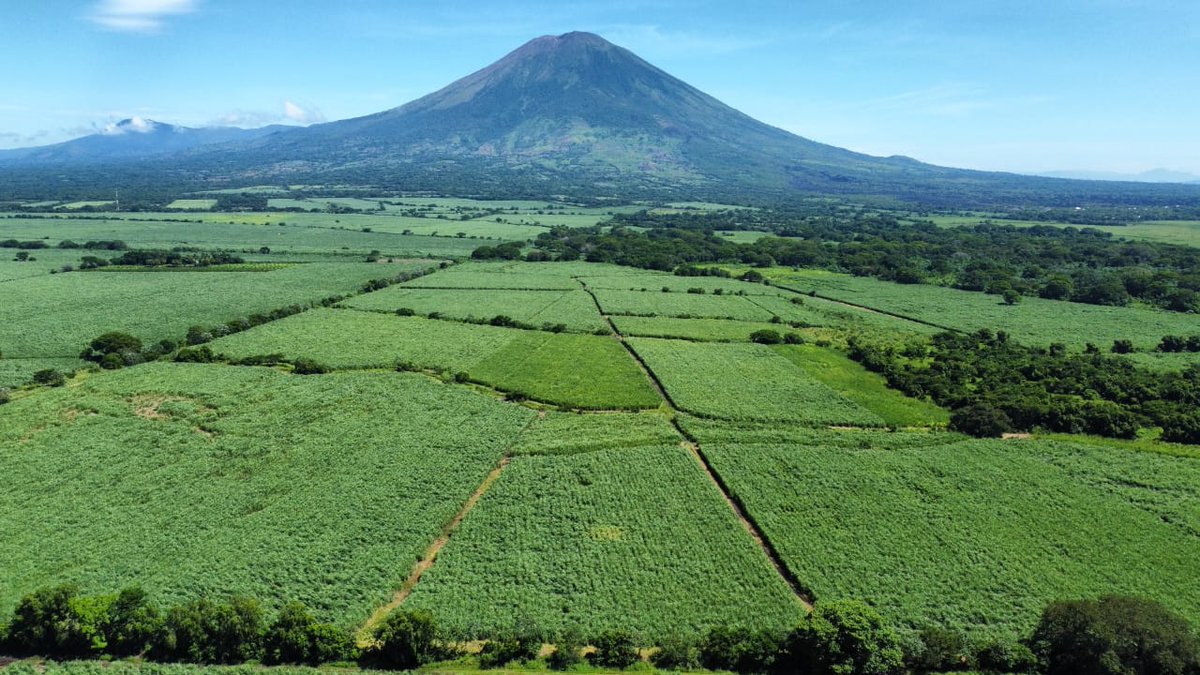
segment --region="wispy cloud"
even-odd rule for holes
[[[618,44],[639,52],[651,53],[661,55],[722,55],[763,46],[772,43],[770,36],[743,37],[734,35],[718,35],[664,30],[657,25],[640,24],[642,25],[615,25],[599,30],[605,37]]]
[[[109,30],[138,33],[158,33],[165,25],[166,20],[170,17],[190,13],[198,8],[198,0],[101,0],[88,17],[93,22]]]
[[[289,100],[284,103],[284,113],[286,118],[300,124],[310,124],[324,122],[325,118],[323,114],[313,106],[303,107]]]
[[[945,83],[874,99],[861,103],[862,107],[874,110],[947,117],[967,116],[975,113],[1028,106],[1046,102],[1049,98],[1041,96],[995,96],[982,87],[960,83]]]
[[[206,126],[234,126],[246,128],[260,127],[270,124],[290,122],[303,125],[324,122],[327,118],[314,106],[305,102],[303,106],[287,99],[283,105],[282,109],[277,111],[245,110],[241,109],[228,112],[208,122]]]

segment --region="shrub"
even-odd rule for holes
[[[210,363],[215,360],[215,356],[210,347],[204,346],[197,347],[186,347],[178,351],[174,357],[174,361],[188,363]]]
[[[395,612],[387,617],[374,633],[377,645],[369,655],[371,661],[376,665],[387,668],[400,669],[413,669],[435,660],[438,655],[436,644],[438,634],[436,621],[430,613],[420,610]]]
[[[639,654],[633,636],[629,631],[621,629],[607,630],[595,638],[594,643],[595,651],[588,657],[594,664],[605,668],[624,669],[639,661]]]
[[[998,437],[1012,429],[1012,422],[1002,410],[983,403],[976,403],[952,411],[949,424],[951,429],[977,437],[985,438],[989,437],[993,438]]]
[[[44,369],[35,372],[32,376],[32,381],[36,384],[52,387],[56,387],[63,386],[66,382],[66,376],[62,373],[54,369]]]
[[[7,403],[11,400],[11,393],[10,389],[4,387],[0,387],[0,405]]]
[[[766,329],[757,330],[750,334],[750,340],[755,343],[771,345],[783,343],[783,339],[777,331]]]
[[[1186,620],[1153,600],[1131,597],[1109,596],[1094,600],[1056,601],[1046,607],[1031,639],[1033,649],[1045,665],[1047,675],[1064,675],[1076,673],[1160,675],[1192,673],[1200,666],[1200,641],[1192,632]]]
[[[788,640],[787,656],[794,661],[792,669],[810,672],[816,675],[882,675],[901,672],[903,665],[903,656],[898,637],[892,628],[886,625],[881,615],[871,607],[856,601],[837,601],[828,603],[818,603],[812,612]]]
[[[507,315],[497,315],[490,320],[489,324],[493,326],[504,327],[512,327],[516,326],[516,321]]]
[[[793,332],[787,332],[783,337],[783,342],[786,344],[804,344],[805,342],[804,338],[797,333]]]
[[[404,307],[396,310],[396,316],[415,316],[415,311],[410,308]]]
[[[978,653],[976,657],[978,668],[985,671],[999,673],[1027,673],[1034,672],[1038,664],[1036,656],[1027,646],[1018,642],[1006,641],[995,641],[984,646]]]
[[[293,373],[299,375],[323,374],[330,372],[330,368],[323,364],[317,362],[311,359],[303,358],[293,360]]]

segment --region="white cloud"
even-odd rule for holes
[[[289,120],[302,124],[308,124],[317,123],[325,121],[323,114],[318,110],[310,105],[308,109],[306,109],[289,100],[285,102],[284,107],[285,108],[284,115]]]
[[[193,12],[197,8],[198,0],[101,0],[96,6],[89,19],[98,24],[111,30],[124,32],[155,33],[162,29],[168,17]]]
[[[110,122],[99,132],[104,135],[117,135],[127,133],[148,133],[154,131],[155,127],[155,122],[139,116],[135,116],[121,122]]]

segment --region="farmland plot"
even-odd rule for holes
[[[684,293],[664,293],[659,289],[636,291],[601,289],[594,292],[598,302],[605,313],[611,315],[655,316],[689,318],[712,318],[756,322],[769,322],[773,314],[751,302],[748,298],[730,295],[715,296]]]
[[[607,328],[590,296],[580,289],[565,291],[525,291],[503,290],[412,288],[394,286],[383,290],[349,299],[343,305],[358,309],[392,311],[403,308],[413,309],[419,315],[428,315],[435,312],[443,317],[467,320],[489,320],[501,314],[517,321],[536,326],[546,323],[564,324],[571,330],[590,332]]]
[[[766,420],[817,425],[883,426],[883,420],[873,413],[857,405],[806,374],[787,359],[763,344],[715,344],[633,337],[629,342],[659,379],[678,408],[701,416],[732,420]]]
[[[464,636],[487,634],[511,627],[515,616],[527,616],[544,629],[578,628],[588,634],[615,628],[630,629],[649,639],[676,632],[697,633],[717,624],[783,628],[796,622],[804,610],[690,454],[677,444],[638,446],[624,438],[616,424],[605,434],[609,447],[581,454],[516,457],[466,520],[408,601],[411,606],[431,609],[453,631]]]
[[[0,307],[0,352],[7,356],[64,358],[77,356],[90,340],[108,331],[122,331],[135,335],[148,343],[162,339],[182,339],[191,325],[211,326],[294,304],[301,304],[356,291],[368,280],[388,277],[429,267],[429,261],[420,261],[405,265],[375,265],[363,263],[306,264],[264,272],[219,272],[151,271],[136,273],[93,271],[30,278],[4,283],[7,300]]]
[[[748,342],[752,333],[759,330],[770,330],[782,333],[792,330],[788,326],[762,322],[752,322],[721,319],[685,319],[664,317],[613,316],[611,321],[623,335],[721,342]]]
[[[853,598],[868,601],[903,626],[939,625],[981,636],[1017,637],[1030,631],[1045,604],[1054,599],[1116,593],[1153,597],[1194,620],[1200,617],[1200,590],[1194,582],[1200,520],[1200,461],[1051,441],[945,441],[933,444],[943,434],[872,434],[816,432],[806,438],[756,439],[750,435],[706,431],[703,423],[690,425],[715,468],[782,555],[789,569],[821,599]]]
[[[236,358],[275,353],[312,359],[336,368],[389,368],[401,361],[423,368],[466,374],[471,379],[505,391],[517,391],[539,401],[580,408],[623,409],[656,407],[660,402],[650,383],[618,342],[608,337],[522,330],[349,310],[321,309],[313,310],[214,341],[210,347],[216,352]]]
[[[0,611],[9,612],[21,594],[51,583],[77,582],[85,592],[110,592],[138,582],[166,605],[202,595],[218,598],[233,592],[254,595],[272,608],[291,599],[304,601],[321,617],[349,627],[361,621],[405,579],[415,559],[496,464],[505,446],[535,413],[410,373],[343,373],[319,376],[289,376],[271,369],[158,363],[90,377],[79,386],[47,391],[0,406],[0,455],[8,486],[0,496]]]

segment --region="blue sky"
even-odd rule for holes
[[[578,30],[595,32],[758,119],[819,141],[879,155],[902,154],[938,164],[1013,171],[1090,170],[1137,172],[1160,167],[1200,173],[1200,2],[1157,0],[884,0],[708,2],[704,0],[503,1],[294,0],[45,0],[7,3],[0,17],[0,61],[6,65],[0,96],[0,147],[40,145],[88,133],[124,117],[138,116],[193,126],[220,124],[308,123],[367,114],[400,105],[494,61],[532,37]]]

